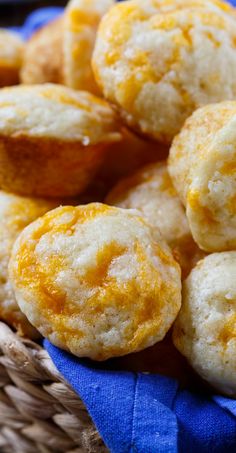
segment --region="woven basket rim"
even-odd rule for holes
[[[12,331],[5,323],[0,321],[0,452],[5,453],[34,453],[38,452],[47,453],[55,452],[62,453],[104,453],[108,451],[97,431],[83,403],[79,397],[57,370],[47,352],[44,348],[35,342],[26,338],[22,338]]]

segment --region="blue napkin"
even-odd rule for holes
[[[114,453],[210,453],[236,453],[236,401],[220,396],[201,393],[195,393],[180,389],[178,382],[173,379],[159,375],[140,373],[107,370],[104,364],[104,369],[89,361],[79,359],[55,347],[45,340],[44,345],[57,368],[80,396],[87,408],[106,445]],[[35,30],[61,13],[62,8],[43,8],[30,15],[22,28],[17,30],[27,39]],[[230,3],[236,5],[236,0]]]
[[[165,453],[214,453],[236,452],[236,401],[220,396],[213,396],[201,393],[194,393],[180,389],[177,381],[164,376],[144,373],[112,371],[101,369],[91,361],[81,360],[55,347],[45,339],[44,345],[57,368],[80,396],[87,408],[96,426],[109,449],[115,453],[152,453],[156,452]]]

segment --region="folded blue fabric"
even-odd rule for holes
[[[113,453],[179,453],[217,453],[236,453],[236,401],[220,396],[214,396],[191,392],[180,389],[177,381],[164,376],[141,373],[110,371],[100,368],[90,361],[81,360],[53,346],[46,339],[44,344],[57,368],[80,396],[87,408],[105,443]],[[62,8],[43,8],[30,15],[25,24],[19,31],[24,38],[28,38],[35,30],[61,13]],[[236,0],[230,3],[236,4]]]
[[[152,374],[112,371],[100,369],[92,362],[79,359],[53,346],[45,340],[44,345],[57,368],[80,396],[84,402],[92,418],[107,446],[113,453],[160,453],[206,453],[210,451],[215,453],[236,452],[236,401],[219,396],[212,396],[199,393],[195,394],[179,388],[178,382],[170,378]]]

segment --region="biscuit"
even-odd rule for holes
[[[152,229],[136,211],[117,208],[98,203],[92,203],[84,206],[58,208],[48,213],[25,229],[15,243],[9,268],[11,279],[19,306],[34,326],[54,344],[79,356],[86,356],[99,361],[141,350],[161,340],[169,329],[180,308],[181,298],[180,268],[173,258],[169,248],[158,232]]]
[[[136,173],[119,182],[111,191],[106,198],[106,203],[128,209],[138,209],[141,213],[153,227],[159,229],[163,237],[171,248],[176,258],[180,263],[185,278],[197,260],[201,258],[202,253],[194,242],[188,224],[184,208],[174,188],[167,170],[166,162],[152,164],[142,168]]]
[[[12,85],[19,83],[19,72],[22,62],[24,46],[22,41],[18,35],[14,33],[8,31],[4,29],[0,29],[0,87]]]
[[[190,227],[194,238],[200,248],[208,252],[216,252],[236,249],[236,156],[235,152],[236,138],[235,128],[236,120],[236,101],[230,101],[203,107],[196,111],[186,122],[180,133],[174,140],[170,150],[169,169],[173,182],[185,206]]]
[[[201,261],[191,273],[183,285],[183,302],[182,307],[174,327],[173,338],[175,346],[188,360],[194,369],[207,381],[220,391],[232,397],[236,397],[236,251],[211,254]]]
[[[114,113],[106,102],[86,92],[78,92],[59,85],[46,84],[42,85],[21,86],[0,90],[0,185],[4,190],[25,195],[53,197],[59,197],[74,196],[82,192],[91,180],[103,160],[107,145],[112,142],[120,140],[119,126]]]
[[[99,26],[93,58],[93,67],[96,81],[103,92],[104,96],[114,104],[128,125],[155,139],[169,143],[181,128],[186,118],[197,108],[205,104],[236,98],[236,54],[235,50],[236,34],[236,24],[233,7],[218,0],[171,1],[151,0],[130,0],[116,5],[105,15]]]
[[[114,3],[114,0],[71,0],[65,10],[63,37],[63,76],[65,85],[75,89],[86,90],[95,94],[99,94],[99,90],[94,78],[91,65],[91,60],[97,32],[97,28],[103,16]]]
[[[9,281],[8,274],[8,264],[13,244],[21,231],[29,224],[37,218],[57,205],[41,199],[34,199],[22,197],[0,191],[0,318],[9,324],[17,330],[19,334],[34,338],[38,336],[37,332],[30,324],[27,319],[20,310],[17,304],[12,287]]]
[[[26,43],[22,66],[20,74],[21,82],[24,84],[28,84],[57,83],[63,83],[62,74],[62,43],[63,21],[63,17],[60,17],[49,23],[36,32]]]

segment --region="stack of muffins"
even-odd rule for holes
[[[101,361],[139,351],[162,341],[172,326],[173,342],[201,377],[225,394],[236,398],[236,56],[236,14],[233,8],[220,0],[130,0],[117,4],[110,0],[71,0],[60,18],[41,29],[25,45],[5,31],[0,33],[0,86],[21,84],[0,89],[0,317],[21,334],[36,339],[40,333],[54,344],[78,356]]]

